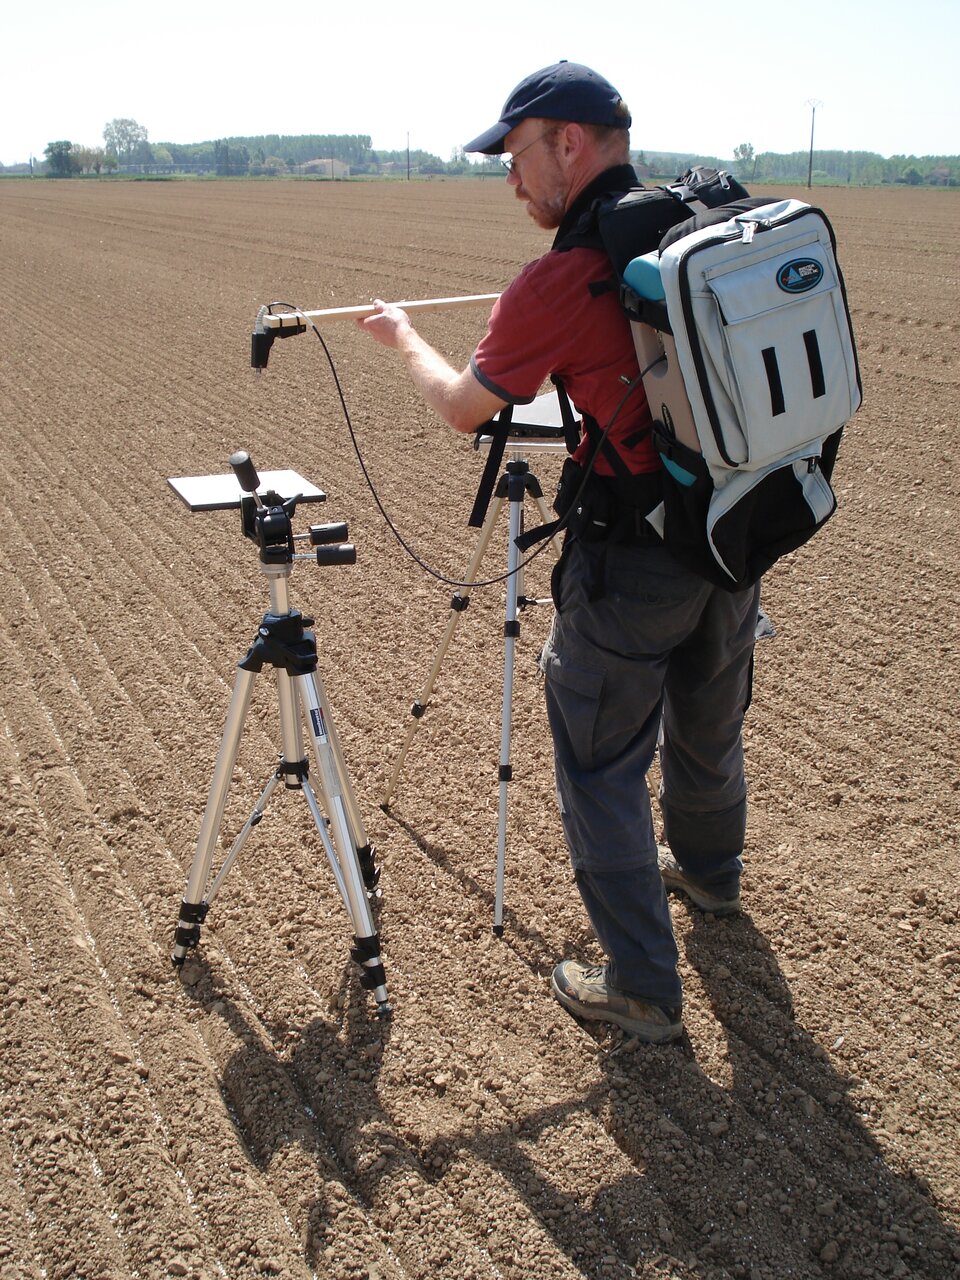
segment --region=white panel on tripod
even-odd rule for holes
[[[235,475],[231,473],[207,476],[168,478],[169,484],[191,511],[203,511],[237,509],[244,494]],[[285,499],[296,496],[303,502],[319,502],[325,500],[326,494],[292,470],[258,472],[260,483],[257,492],[261,494],[272,490]]]
[[[510,424],[511,428],[520,428],[525,429],[543,427],[562,430],[563,423],[557,391],[555,389],[537,397],[529,404],[514,406]],[[499,421],[499,413],[494,419]]]
[[[518,451],[545,453],[566,452],[566,444],[558,395],[554,390],[537,397],[530,404],[514,406],[508,429],[506,448],[512,452]],[[488,448],[493,437],[485,433],[478,437],[477,448]],[[492,420],[499,422],[500,416],[499,412]]]

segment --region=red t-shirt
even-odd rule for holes
[[[504,291],[492,309],[487,332],[471,358],[473,373],[486,388],[510,404],[531,403],[550,374],[558,375],[578,413],[591,415],[603,430],[621,404],[630,381],[637,377],[639,369],[629,325],[614,290],[593,297],[588,286],[593,282],[610,280],[613,268],[601,250],[576,248],[561,252],[553,250],[526,266]],[[642,385],[638,384],[618,412],[608,437],[633,473],[658,471],[660,464],[646,428],[652,420]],[[594,467],[599,474],[612,475],[612,468],[600,452]],[[589,449],[584,439],[575,455],[580,461]]]

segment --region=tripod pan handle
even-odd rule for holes
[[[318,546],[315,553],[317,564],[323,566],[350,564],[356,563],[356,548],[354,544],[342,543],[333,545]]]
[[[229,464],[232,468],[242,489],[249,493],[255,493],[260,486],[260,479],[247,451],[238,451],[230,457]]]

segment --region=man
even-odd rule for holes
[[[630,112],[612,85],[589,68],[563,61],[527,77],[509,96],[497,123],[464,148],[493,156],[510,152],[507,181],[539,227],[557,232],[552,250],[522,270],[493,307],[487,332],[465,369],[458,372],[419,336],[404,311],[378,302],[376,313],[358,322],[374,339],[398,352],[427,404],[458,431],[471,432],[509,403],[530,403],[549,375],[558,375],[585,423],[607,427],[616,458],[601,448],[594,459],[594,475],[570,527],[555,581],[556,616],[541,658],[555,756],[558,800],[576,882],[607,962],[603,967],[566,960],[554,969],[551,988],[559,1001],[580,1017],[614,1023],[645,1042],[669,1041],[682,1034],[680,977],[665,886],[683,892],[700,908],[722,915],[737,912],[746,809],[741,727],[749,697],[758,589],[731,595],[681,568],[642,516],[657,504],[659,461],[649,435],[650,413],[640,384],[624,401],[625,386],[638,378],[631,334],[614,292],[590,292],[590,283],[609,279],[611,266],[599,248],[564,245],[598,197],[638,185],[629,161]],[[670,853],[657,849],[646,779],[660,736],[661,810]],[[587,430],[574,458],[584,466],[593,448]]]

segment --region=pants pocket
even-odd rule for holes
[[[574,760],[580,769],[590,769],[594,766],[596,734],[604,685],[604,673],[562,662],[548,643],[541,654],[541,668],[544,674],[547,703],[559,765],[567,758]]]

